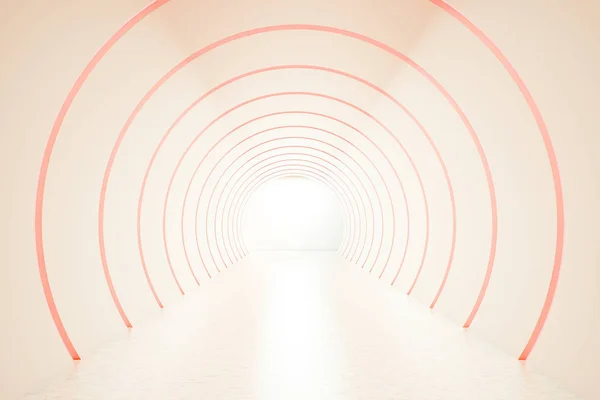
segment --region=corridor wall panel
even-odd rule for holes
[[[565,195],[565,249],[558,289],[548,320],[528,365],[541,369],[591,397],[597,396],[594,373],[598,352],[592,332],[597,332],[597,318],[592,310],[597,303],[597,254],[589,239],[597,236],[593,228],[596,215],[594,202],[597,197],[597,162],[587,149],[596,147],[598,138],[591,107],[598,102],[598,74],[599,48],[589,40],[598,35],[591,19],[598,16],[599,6],[593,2],[512,2],[490,5],[478,2],[458,1],[451,4],[491,37],[513,64],[531,91],[545,119],[557,154]],[[543,302],[550,280],[556,236],[556,209],[548,160],[534,120],[517,88],[491,53],[454,19],[440,15],[415,46],[415,56],[428,61],[440,80],[446,76],[449,90],[459,98],[473,122],[481,125],[497,186],[499,207],[499,240],[498,255],[488,293],[472,329],[517,356],[529,335]],[[469,262],[462,275],[458,273],[449,280],[447,301],[440,303],[440,311],[453,313],[453,302],[463,298],[463,288],[459,281],[466,279],[475,266]]]
[[[489,50],[470,32],[451,18],[440,15],[419,40],[410,54],[429,70],[453,96],[464,111],[479,139],[489,165],[498,209],[498,239],[492,266],[490,283],[480,309],[475,318],[473,328],[500,342],[506,350],[518,355],[530,335],[547,291],[554,254],[552,250],[556,235],[553,184],[543,143],[534,121],[516,86]],[[479,261],[466,264],[457,259],[457,268],[449,276],[448,286],[440,301],[440,307],[444,307],[462,323],[467,319],[475,301],[473,297],[465,296],[464,283],[468,283],[471,296],[478,294],[483,281],[482,275],[476,282],[474,271],[485,271],[490,251],[491,241],[490,232],[484,236],[462,244],[467,244],[469,253],[481,254]],[[482,201],[474,204],[482,208],[478,211],[472,207],[458,215],[459,232],[457,246],[461,245],[461,235],[476,231],[478,226],[491,224],[491,203],[486,184],[477,185]],[[457,186],[457,204],[474,203],[470,198],[475,187],[463,191]],[[469,136],[463,124],[459,120],[449,136],[454,139],[458,136]],[[453,148],[452,152],[462,154],[468,151],[476,156],[474,145]],[[455,174],[455,180],[473,182],[468,173]],[[432,116],[431,102],[415,104],[416,109],[426,107],[428,112]],[[430,291],[434,290],[440,278],[439,274],[429,276],[432,280]],[[416,294],[424,293],[428,285],[425,279]],[[438,131],[448,134],[452,125],[446,124]],[[442,99],[438,106],[448,108],[449,104]],[[473,164],[478,170],[482,171],[482,161]],[[418,91],[422,86],[412,88],[411,93]],[[414,75],[404,79],[417,80]],[[459,275],[461,265],[465,274]],[[504,331],[509,325],[511,334]],[[453,305],[453,298],[460,302]]]
[[[2,5],[0,45],[3,54],[0,66],[0,81],[2,86],[0,128],[2,175],[2,242],[3,266],[0,270],[0,291],[4,306],[0,350],[2,361],[2,397],[8,398],[39,385],[59,370],[66,371],[72,367],[48,312],[37,269],[34,228],[35,194],[41,160],[52,123],[71,85],[95,51],[128,17],[142,7],[144,2],[60,3],[25,1]],[[120,330],[105,284],[92,267],[79,262],[85,260],[98,266],[96,236],[69,243],[76,222],[83,222],[83,204],[88,205],[87,200],[98,202],[86,189],[92,187],[96,194],[99,182],[90,182],[79,190],[69,184],[64,193],[50,193],[49,201],[70,202],[78,197],[80,202],[66,216],[63,209],[48,213],[46,223],[59,227],[59,231],[46,231],[44,237],[58,245],[54,248],[51,283],[58,291],[56,300],[61,302],[62,310],[73,313],[68,325],[76,336],[86,335],[87,342],[80,345],[84,353]],[[63,150],[66,155],[87,150],[91,155],[88,142],[84,148],[74,146]],[[94,304],[95,321],[88,317],[90,310],[81,308],[91,300]],[[58,174],[65,165],[59,161],[51,167]],[[85,256],[83,252],[90,248],[95,256]],[[83,276],[80,268],[84,268],[92,276]],[[89,232],[94,225],[85,225],[84,231]],[[55,184],[62,180],[53,174]],[[59,248],[66,249],[65,253],[57,254]],[[71,174],[67,179],[79,176]]]

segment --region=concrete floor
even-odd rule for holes
[[[69,376],[42,392],[26,396],[27,400],[56,399],[98,400],[129,399],[161,400],[192,399],[254,399],[269,400],[324,399],[491,400],[563,400],[576,398],[545,377],[528,371],[517,361],[485,344],[393,289],[332,253],[324,252],[279,252],[253,254],[239,264],[225,271],[155,319],[134,329],[126,340],[113,343],[77,365]]]

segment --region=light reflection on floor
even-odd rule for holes
[[[334,253],[317,252],[277,253],[256,254],[223,273],[154,320],[133,330],[129,338],[112,344],[80,363],[68,378],[57,382],[45,391],[27,396],[28,400],[54,399],[101,400],[126,399],[162,400],[191,399],[329,400],[346,399],[467,400],[568,400],[576,399],[542,376],[525,371],[517,361],[487,346],[371,276],[339,259]]]
[[[333,350],[331,321],[324,292],[323,276],[318,268],[307,268],[302,260],[291,260],[275,266],[268,277],[270,282],[265,312],[265,327],[260,346],[262,348],[260,366],[260,398],[267,400],[286,399],[290,400],[332,398],[331,390],[338,387],[336,370],[338,370],[337,356]]]

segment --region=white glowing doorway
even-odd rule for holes
[[[242,220],[242,230],[245,242],[249,250],[271,251],[286,250],[337,250],[341,244],[344,228],[344,218],[340,202],[335,193],[321,182],[299,176],[287,176],[270,181],[259,188],[248,201]]]

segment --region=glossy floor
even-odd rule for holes
[[[129,338],[112,344],[77,365],[71,375],[42,392],[27,396],[28,400],[55,399],[102,400],[125,399],[249,399],[272,400],[318,399],[495,400],[568,400],[577,399],[545,377],[528,371],[517,361],[479,341],[356,267],[327,252],[255,253],[239,264],[227,270],[154,320],[133,330]]]

